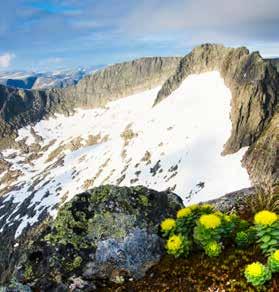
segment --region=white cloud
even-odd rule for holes
[[[192,42],[200,43],[208,40],[218,42],[224,42],[226,39],[233,40],[229,42],[258,41],[278,41],[278,28],[279,20],[278,16],[279,10],[279,4],[278,0],[268,0],[264,1],[260,0],[236,0],[232,1],[216,0],[174,0],[170,1],[158,0],[144,0],[138,2],[137,7],[126,17],[122,21],[120,25],[123,31],[127,31],[131,35],[163,34],[179,32],[184,33],[184,38],[188,41],[194,39]]]
[[[8,53],[5,53],[1,55],[0,56],[0,68],[6,68],[10,66],[11,64],[12,59],[16,56],[15,55],[11,53],[7,52]]]

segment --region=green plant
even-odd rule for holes
[[[208,243],[207,243],[204,248],[206,254],[210,257],[215,257],[220,255],[221,251],[221,244],[216,241],[212,241]]]
[[[265,210],[264,210],[257,213],[254,218],[256,234],[258,239],[257,241],[259,244],[264,254],[269,254],[274,251],[279,247],[279,224],[278,217],[276,213]]]
[[[178,235],[173,235],[167,240],[166,247],[168,253],[174,255],[175,257],[184,256],[188,256],[190,249],[190,242],[184,237],[180,234]]]
[[[278,249],[270,255],[268,259],[268,266],[272,272],[275,272],[273,273],[279,272],[279,249]]]
[[[237,247],[241,248],[245,248],[249,246],[255,242],[256,238],[255,229],[252,227],[251,227],[246,230],[237,232],[235,238],[235,242],[237,246]]]
[[[170,231],[173,231],[176,226],[176,221],[174,219],[170,218],[168,218],[164,219],[161,223],[161,225],[160,225],[163,236],[166,237],[172,232]]]
[[[257,187],[256,190],[255,194],[251,195],[250,195],[244,199],[243,203],[245,207],[245,209],[249,210],[254,214],[262,210],[268,210],[277,213],[279,213],[279,193],[277,192],[268,187],[267,188],[263,188]]]
[[[197,224],[195,228],[194,227],[194,232],[193,236],[196,243],[200,246],[206,251],[206,246],[213,242],[220,242],[222,233],[223,232],[221,219],[218,215],[214,214],[209,214],[207,215],[202,215],[197,222]]]
[[[212,205],[208,204],[203,204],[205,205],[192,205],[188,207],[182,209],[177,212],[177,215],[175,232],[187,237],[191,240],[193,241],[193,231],[197,221],[202,215],[210,214],[210,213],[214,212],[214,208]]]
[[[256,262],[246,266],[244,274],[245,274],[246,280],[254,286],[261,286],[266,282],[271,279],[271,271],[266,267],[262,264],[258,262]]]
[[[28,280],[32,279],[33,275],[33,270],[31,265],[29,265],[25,267],[24,273],[24,277],[27,281]]]

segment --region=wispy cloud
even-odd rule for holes
[[[8,53],[5,53],[1,55],[0,56],[0,68],[8,68],[11,64],[12,59],[16,56],[15,55],[11,53],[7,52]]]
[[[83,65],[93,61],[92,65],[108,63],[148,55],[181,55],[186,53],[195,45],[206,42],[216,42],[231,46],[242,45],[248,46],[253,50],[259,49],[269,55],[279,55],[277,51],[279,40],[278,28],[279,24],[279,0],[236,0],[232,1],[216,0],[117,0],[99,0],[10,0],[1,5],[0,32],[1,51],[14,52],[17,56],[15,64],[23,69],[32,64],[40,65],[40,61],[50,58],[63,58],[64,66]],[[50,62],[50,67],[61,66],[61,64]]]

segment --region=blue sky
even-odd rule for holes
[[[252,50],[258,50],[265,56],[279,56],[279,0],[236,0],[232,1],[216,0],[88,0],[0,0],[1,6],[0,31],[0,70],[30,69],[39,70],[52,70],[58,68],[68,68],[82,66],[98,66],[122,61],[144,56],[151,56],[184,55],[197,45],[206,42],[216,42],[231,46],[247,46]]]

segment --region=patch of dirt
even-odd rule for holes
[[[146,166],[147,165],[151,163],[151,153],[148,151],[146,151],[144,155],[141,160],[141,161],[146,162]]]
[[[52,161],[60,156],[61,154],[65,149],[65,144],[64,146],[63,144],[59,146],[52,151],[48,156],[48,157],[46,161],[47,163]]]
[[[0,181],[0,185],[5,185],[5,184],[9,186],[10,185],[16,181],[17,181],[18,178],[24,174],[19,170],[8,170],[3,176]]]
[[[121,152],[121,157],[123,161],[127,156],[127,152],[126,148],[129,144],[132,139],[138,136],[138,134],[132,131],[134,130],[131,129],[132,125],[133,124],[128,124],[124,130],[120,135],[121,137],[124,141],[123,148]]]

